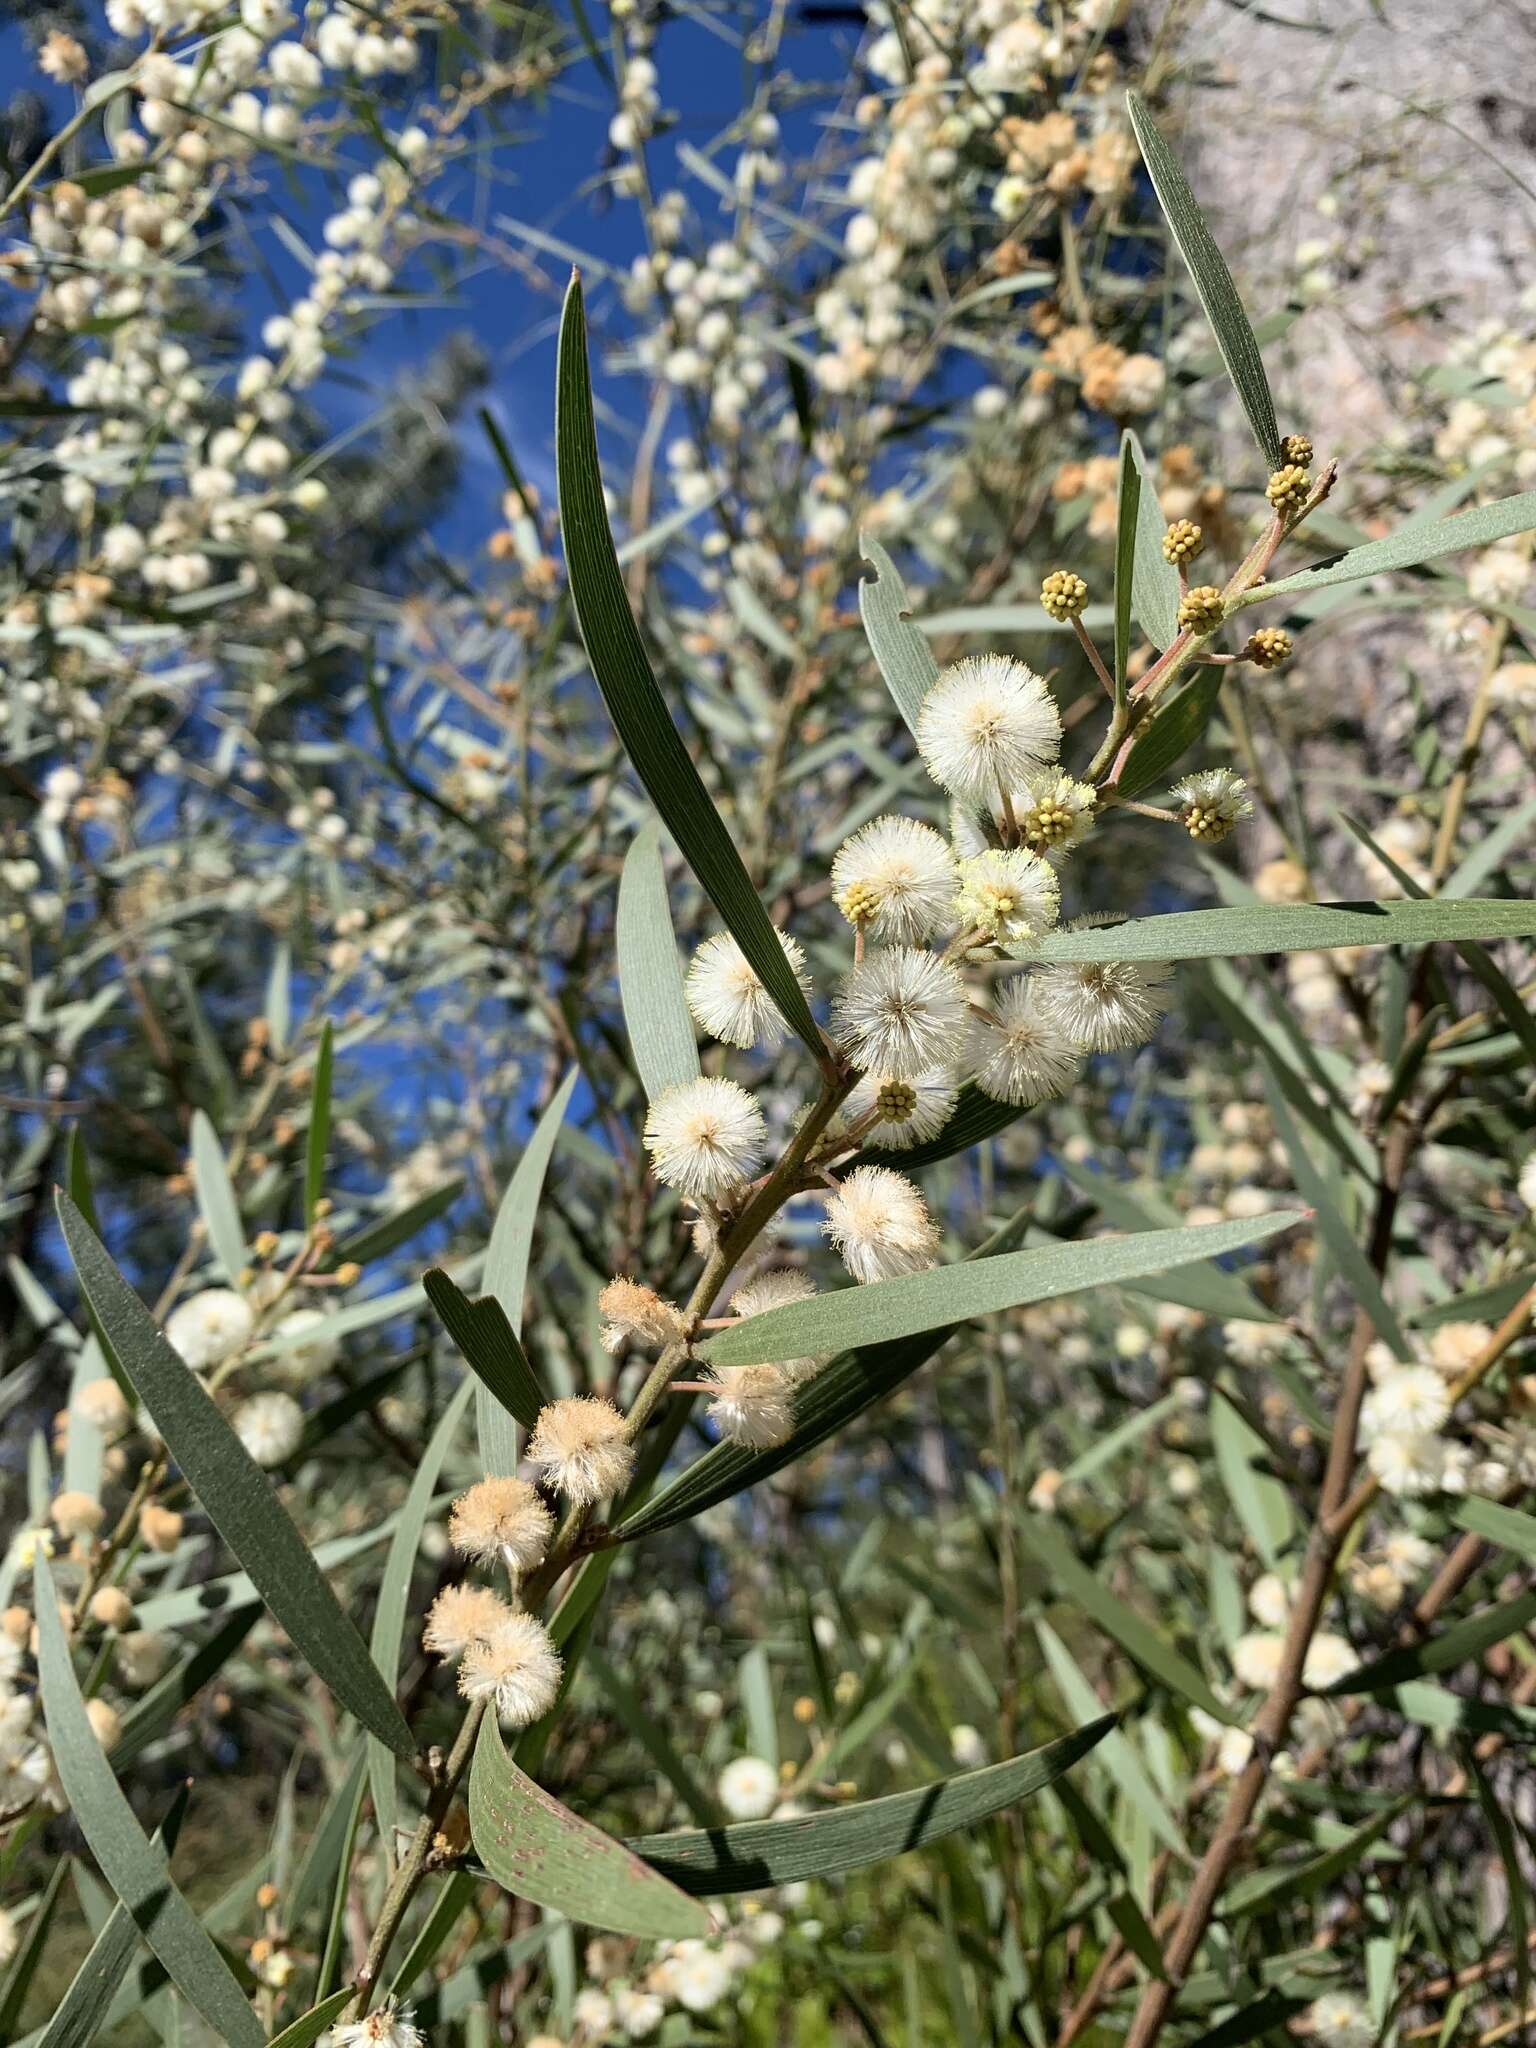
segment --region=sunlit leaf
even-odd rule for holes
[[[632,1055],[647,1097],[653,1099],[667,1088],[698,1078],[700,1072],[697,1044],[687,1006],[656,826],[648,825],[637,834],[625,859],[618,892],[615,938],[621,999]]]
[[[306,1145],[304,1208],[306,1226],[312,1225],[316,1215],[316,1207],[324,1192],[326,1159],[330,1131],[332,1103],[333,1038],[331,1022],[327,1020],[322,1028],[314,1071]]]
[[[556,410],[556,460],[562,532],[573,601],[591,667],[627,755],[681,852],[788,1023],[820,1062],[826,1058],[822,1037],[729,830],[709,796],[658,689],[620,574],[604,501],[594,419],[580,278],[572,276],[561,325]]]
[[[482,1277],[485,1293],[500,1303],[513,1336],[520,1339],[528,1271],[538,1210],[546,1174],[578,1077],[578,1069],[571,1068],[543,1113],[519,1160],[498,1207]],[[483,1467],[488,1474],[512,1474],[516,1469],[519,1453],[513,1419],[517,1409],[508,1410],[483,1382],[476,1396],[477,1433]]]
[[[258,1467],[195,1375],[165,1339],[73,1202],[61,1192],[56,1199],[60,1221],[83,1290],[113,1351],[205,1510],[298,1650],[344,1705],[396,1752],[410,1756],[413,1746],[408,1728],[378,1674],[355,1627],[334,1598],[310,1550],[282,1506],[268,1476]]]
[[[54,1764],[73,1815],[107,1881],[132,1916],[136,1926],[185,1997],[230,2048],[265,2048],[265,2032],[218,1949],[172,1880],[165,1851],[143,1834],[92,1728],[75,1676],[58,1609],[58,1598],[46,1558],[39,1552],[35,1562],[39,1679]]]
[[[1536,936],[1536,902],[1479,898],[1467,901],[1356,901],[1319,904],[1246,904],[1238,907],[1180,912],[1046,934],[1034,947],[1035,956],[1048,961],[1158,960],[1167,961],[1379,945],[1422,945],[1438,941]]]
[[[902,578],[880,543],[864,533],[860,535],[860,551],[876,572],[873,578],[863,577],[858,584],[860,613],[870,648],[889,693],[908,728],[915,734],[922,702],[938,678],[939,670],[925,634],[913,621]]]
[[[237,1202],[217,1135],[207,1114],[200,1110],[194,1113],[191,1132],[191,1151],[197,1199],[210,1244],[232,1283],[247,1263],[246,1240]]]
[[[1536,529],[1536,490],[1477,507],[1429,524],[1409,525],[1393,535],[1355,547],[1331,562],[1262,585],[1246,599],[1249,604],[1367,578],[1412,567],[1457,552],[1479,547]]]
[[[875,1864],[973,1826],[1042,1789],[1094,1748],[1115,1726],[1116,1717],[1108,1714],[1026,1755],[905,1792],[791,1819],[750,1822],[707,1830],[645,1836],[629,1845],[686,1890],[705,1897],[754,1890]]]
[[[486,1713],[480,1728],[470,1778],[468,1801],[472,1842],[484,1869],[511,1894],[590,1926],[650,1939],[705,1935],[711,1927],[710,1914],[624,1845],[569,1811],[517,1767],[505,1749],[493,1713]]]
[[[1138,93],[1129,92],[1127,103],[1136,137],[1155,192],[1174,239],[1188,267],[1230,377],[1243,406],[1258,446],[1272,469],[1280,462],[1280,435],[1258,345],[1226,265],[1177,160]]]
[[[1259,1218],[1058,1245],[956,1264],[818,1295],[738,1321],[699,1347],[711,1364],[725,1367],[829,1353],[856,1342],[885,1343],[998,1311],[1141,1277],[1189,1262],[1222,1256],[1260,1241],[1305,1220],[1302,1211],[1277,1211]]]

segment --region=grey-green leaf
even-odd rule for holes
[[[472,1842],[485,1871],[512,1894],[591,1926],[647,1938],[698,1937],[710,1932],[711,1916],[705,1910],[623,1844],[569,1811],[516,1766],[501,1740],[494,1713],[487,1713],[481,1723],[471,1770],[468,1801]]]
[[[322,1028],[314,1072],[306,1146],[304,1210],[306,1225],[312,1225],[318,1204],[324,1192],[325,1168],[331,1121],[333,1060],[333,1033],[328,1018]]]
[[[522,1327],[524,1297],[538,1208],[544,1180],[579,1074],[573,1066],[544,1111],[522,1155],[498,1207],[482,1277],[486,1293],[499,1301],[515,1337]],[[508,1413],[483,1385],[476,1398],[477,1431],[482,1461],[487,1474],[512,1474],[519,1460],[516,1433]]]
[[[219,1140],[209,1117],[200,1109],[194,1113],[191,1131],[191,1151],[197,1200],[211,1246],[232,1284],[247,1262],[246,1241],[238,1207]]]
[[[1305,1220],[1302,1211],[1277,1211],[1259,1218],[1058,1245],[957,1264],[818,1296],[740,1320],[700,1348],[711,1365],[727,1366],[784,1360],[834,1351],[853,1343],[885,1343],[981,1315],[1138,1278],[1191,1262],[1234,1252]]]
[[[1375,1692],[1451,1669],[1480,1656],[1488,1649],[1536,1621],[1536,1591],[1527,1591],[1483,1610],[1417,1644],[1402,1646],[1366,1663],[1325,1689],[1329,1696]]]
[[[1045,1569],[1051,1581],[1124,1649],[1135,1662],[1191,1704],[1222,1721],[1235,1723],[1240,1717],[1221,1701],[1200,1672],[1079,1560],[1062,1535],[1041,1517],[1019,1516],[1018,1525],[1021,1540]]]
[[[637,834],[624,861],[618,893],[615,939],[621,1000],[635,1066],[650,1101],[666,1089],[698,1078],[700,1070],[697,1045],[687,1005],[656,826],[649,823]]]
[[[821,1063],[827,1051],[802,991],[725,822],[713,804],[660,694],[623,584],[605,506],[594,418],[580,277],[572,275],[560,330],[556,412],[556,461],[560,514],[572,599],[592,670],[624,749],[673,838],[787,1022]]]
[[[1180,596],[1178,573],[1161,552],[1166,523],[1156,492],[1152,471],[1137,436],[1128,430],[1122,444],[1122,463],[1128,449],[1138,483],[1132,578],[1132,608],[1146,635],[1161,649],[1166,649],[1178,635],[1177,613]]]
[[[1536,902],[1500,899],[1475,899],[1464,901],[1360,901],[1286,905],[1246,904],[1231,908],[1182,912],[1048,934],[1037,943],[1034,956],[1048,961],[1171,960],[1241,956],[1373,945],[1422,945],[1438,941],[1536,936]]]
[[[74,1673],[47,1559],[39,1552],[35,1565],[40,1686],[54,1763],[72,1812],[102,1872],[177,1987],[229,2048],[265,2048],[265,2032],[222,1956],[172,1880],[165,1852],[143,1833],[92,1729]]]
[[[1354,548],[1332,561],[1261,586],[1244,601],[1251,604],[1398,571],[1460,551],[1475,548],[1536,529],[1536,490],[1502,499],[1426,525],[1409,526],[1389,536]]]
[[[120,1901],[111,1911],[37,2043],[37,2048],[86,2048],[106,2019],[139,1945],[140,1936],[131,1913]],[[174,1794],[165,1819],[150,1843],[151,1850],[163,1848],[167,1856],[173,1851],[190,1794],[189,1786],[183,1782]]]
[[[466,1409],[474,1382],[466,1379],[448,1403],[424,1451],[392,1537],[381,1580],[370,1641],[372,1657],[386,1686],[393,1692],[397,1683],[410,1584],[421,1537],[441,1469]],[[368,1746],[370,1788],[379,1831],[387,1844],[391,1841],[398,1807],[393,1753],[370,1734]]]
[[[349,1984],[332,1993],[309,2011],[296,2019],[273,2038],[269,2048],[310,2048],[357,1995],[355,1987]]]
[[[940,674],[926,636],[913,621],[903,581],[882,545],[868,536],[860,534],[860,552],[876,571],[874,578],[862,578],[859,584],[860,615],[871,650],[893,701],[909,729],[915,734],[918,715],[923,701]]]
[[[423,1277],[423,1290],[481,1386],[507,1413],[532,1430],[545,1399],[502,1302],[492,1295],[470,1300],[444,1270],[432,1267]]]
[[[402,1756],[413,1753],[410,1732],[370,1658],[358,1632],[333,1595],[302,1536],[284,1510],[266,1474],[257,1466],[194,1374],[165,1339],[73,1202],[60,1191],[56,1198],[60,1222],[85,1295],[115,1357],[154,1420],[173,1458],[270,1610],[315,1671],[360,1721]]]
[[[1028,1754],[902,1793],[787,1820],[770,1820],[639,1838],[629,1846],[691,1893],[708,1896],[754,1890],[865,1866],[907,1852],[979,1823],[1047,1786],[1092,1749],[1115,1725],[1117,1716],[1106,1715]]]
[[[1139,94],[1126,94],[1131,120],[1153,187],[1172,234],[1190,272],[1232,382],[1241,401],[1257,443],[1271,469],[1280,462],[1280,435],[1258,345],[1230,274],[1178,162]]]
[[[1112,787],[1123,797],[1132,798],[1166,777],[1170,769],[1199,741],[1216,707],[1225,671],[1219,667],[1198,671],[1137,733]]]

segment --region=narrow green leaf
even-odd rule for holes
[[[1324,1690],[1327,1696],[1377,1693],[1413,1679],[1434,1675],[1481,1657],[1490,1648],[1536,1620],[1536,1591],[1527,1591],[1472,1616],[1419,1643],[1396,1648],[1346,1674]]]
[[[112,1908],[37,2043],[37,2048],[85,2048],[104,2024],[139,1946],[140,1936],[130,1911],[119,1901]],[[150,1842],[151,1850],[163,1849],[167,1857],[173,1851],[191,1790],[185,1782],[175,1791],[165,1819]]]
[[[597,1649],[588,1647],[583,1660],[625,1727],[646,1752],[698,1824],[709,1828],[718,1820],[718,1809],[676,1747],[662,1722],[648,1710],[635,1687],[631,1686]]]
[[[333,1892],[351,1822],[355,1800],[362,1787],[366,1765],[366,1753],[359,1748],[341,1782],[331,1790],[318,1824],[313,1828],[299,1869],[283,1903],[285,1922],[291,1934],[297,1932],[306,1914]]]
[[[355,1986],[348,1984],[328,1996],[306,2013],[298,2017],[273,2038],[269,2048],[310,2048],[356,1996]]]
[[[1223,679],[1222,668],[1202,668],[1140,729],[1112,786],[1125,798],[1134,798],[1144,790],[1165,779],[1172,768],[1199,741],[1215,710]]]
[[[1244,2044],[1265,2036],[1279,2040],[1286,2021],[1309,2001],[1271,1989],[1198,2037],[1190,2048],[1244,2048]]]
[[[1104,1715],[1071,1733],[1022,1756],[906,1792],[791,1819],[751,1822],[703,1831],[646,1836],[630,1843],[633,1849],[691,1893],[705,1897],[754,1890],[862,1867],[924,1846],[962,1829],[970,1828],[1041,1790],[1096,1746],[1114,1728],[1117,1716]]]
[[[30,1987],[41,1961],[61,1889],[69,1873],[69,1858],[60,1857],[56,1862],[42,1897],[27,1923],[25,1933],[0,1986],[0,2041],[15,2040],[17,2024]]]
[[[629,759],[686,860],[788,1023],[820,1063],[826,1058],[825,1045],[765,909],[742,862],[731,832],[716,810],[672,720],[654,678],[616,560],[604,499],[594,420],[581,284],[573,273],[561,323],[556,408],[556,461],[561,523],[572,597],[591,668]]]
[[[477,1880],[466,1871],[456,1870],[446,1879],[420,1931],[399,1966],[389,1986],[389,1995],[397,1999],[403,1996],[431,1966],[458,1922],[474,1903],[478,1889]]]
[[[1260,1218],[1064,1244],[957,1264],[821,1295],[736,1322],[700,1347],[701,1355],[716,1366],[761,1363],[831,1352],[854,1343],[881,1344],[982,1315],[1134,1279],[1186,1263],[1231,1253],[1305,1221],[1301,1211],[1276,1211]]]
[[[1536,1517],[1480,1496],[1470,1495],[1456,1502],[1452,1518],[1460,1527],[1536,1563]]]
[[[324,1193],[326,1159],[331,1125],[333,1052],[332,1026],[328,1018],[323,1025],[315,1064],[307,1135],[304,1210],[306,1227],[314,1223],[317,1205]]]
[[[1129,1284],[1137,1292],[1190,1307],[1219,1319],[1276,1322],[1282,1320],[1256,1296],[1238,1274],[1209,1262],[1177,1268],[1172,1275]],[[1065,1162],[1066,1176],[1099,1211],[1106,1222],[1119,1231],[1140,1232],[1173,1224],[1179,1213],[1171,1206],[1139,1198],[1130,1185],[1101,1169],[1093,1169]]]
[[[1177,614],[1180,597],[1179,574],[1162,554],[1162,542],[1167,523],[1157,496],[1153,472],[1136,434],[1128,431],[1122,443],[1122,453],[1128,447],[1138,480],[1138,502],[1132,574],[1133,611],[1145,634],[1160,649],[1166,649],[1179,634]]]
[[[1345,1284],[1359,1307],[1365,1311],[1377,1333],[1400,1360],[1411,1355],[1406,1336],[1384,1293],[1379,1278],[1333,1200],[1327,1184],[1308,1153],[1273,1074],[1267,1068],[1262,1076],[1278,1136],[1285,1150],[1299,1192],[1315,1211],[1318,1229]]]
[[[41,1693],[55,1765],[71,1810],[104,1876],[183,1995],[231,2048],[265,2048],[264,2031],[218,1949],[173,1882],[165,1852],[143,1834],[92,1729],[74,1673],[47,1558],[39,1551],[34,1565]]]
[[[501,1408],[531,1431],[544,1404],[542,1392],[501,1301],[491,1294],[472,1301],[441,1268],[431,1268],[423,1275],[422,1286],[439,1318],[471,1368],[483,1391],[488,1391]]]
[[[774,1683],[766,1646],[755,1643],[742,1657],[738,1667],[738,1686],[753,1752],[776,1768],[779,1764],[778,1715],[779,1692]]]
[[[653,1100],[668,1087],[697,1079],[700,1071],[697,1045],[687,1005],[656,826],[649,823],[637,834],[624,861],[618,893],[615,937],[621,1000],[635,1066],[648,1099]]]
[[[385,1685],[393,1695],[396,1689],[410,1586],[421,1538],[441,1470],[466,1409],[474,1382],[466,1379],[450,1399],[422,1455],[393,1534],[381,1579],[370,1641],[371,1655]],[[378,1830],[392,1861],[393,1833],[398,1812],[394,1752],[370,1733],[368,1740],[368,1764],[371,1794]]]
[[[111,1347],[192,1489],[296,1648],[341,1701],[369,1728],[403,1756],[414,1752],[410,1732],[373,1665],[353,1623],[338,1605],[310,1550],[282,1506],[267,1475],[256,1465],[195,1375],[165,1339],[73,1202],[61,1192],[57,1197],[59,1219],[83,1290]]]
[[[1096,1760],[1154,1837],[1179,1854],[1185,1847],[1177,1823],[1152,1782],[1142,1758],[1123,1730],[1112,1725]],[[1090,1716],[1103,1711],[1103,1704],[1055,1631],[1042,1619],[1034,1625],[1046,1662],[1069,1714]]]
[[[1260,1464],[1269,1455],[1262,1439],[1219,1387],[1214,1388],[1210,1409],[1212,1443],[1223,1487],[1259,1559],[1273,1571],[1294,1537],[1294,1517],[1287,1488]]]
[[[1259,348],[1229,272],[1177,160],[1140,96],[1130,91],[1127,103],[1135,134],[1155,192],[1174,239],[1188,267],[1230,377],[1242,404],[1257,443],[1271,469],[1280,462],[1280,437]]]
[[[1399,570],[1536,529],[1536,490],[1496,501],[1426,525],[1408,526],[1385,538],[1350,550],[1332,562],[1260,586],[1244,602],[1249,604],[1367,578]]]
[[[899,1386],[933,1356],[953,1332],[948,1328],[889,1344],[864,1347],[839,1355],[796,1393],[796,1427],[786,1444],[759,1452],[729,1442],[719,1442],[680,1475],[653,1500],[629,1509],[620,1525],[624,1541],[685,1521],[798,1459]],[[970,1255],[974,1262],[1011,1249],[1019,1240],[1033,1211],[1027,1203]],[[680,1418],[669,1435],[665,1427],[650,1436],[665,1448],[681,1426]]]
[[[860,553],[875,569],[874,577],[859,580],[860,616],[878,669],[903,720],[914,735],[922,702],[937,680],[940,672],[924,632],[914,623],[903,581],[880,542],[860,533]]]
[[[1182,912],[1047,934],[1035,945],[1034,956],[1048,961],[1171,960],[1237,956],[1375,945],[1422,945],[1438,941],[1530,937],[1536,934],[1536,902],[1477,898],[1464,901],[1370,901],[1288,905],[1248,904],[1231,908]]]
[[[191,1151],[197,1202],[211,1246],[232,1284],[248,1261],[244,1229],[218,1137],[205,1111],[195,1111],[191,1131]]]
[[[468,1799],[472,1842],[485,1870],[510,1893],[586,1925],[649,1938],[700,1936],[710,1931],[711,1915],[624,1845],[569,1811],[518,1768],[504,1748],[493,1712],[482,1719],[471,1769]]]
[[[1141,475],[1134,456],[1133,437],[1127,429],[1122,435],[1118,466],[1116,544],[1114,572],[1114,601],[1113,675],[1117,705],[1125,701],[1127,668],[1129,657],[1141,487]]]
[[[1080,1561],[1059,1531],[1042,1518],[1020,1514],[1016,1522],[1022,1542],[1044,1568],[1057,1590],[1070,1598],[1140,1666],[1189,1703],[1230,1725],[1240,1718],[1220,1700],[1200,1671]]]
[[[447,1210],[463,1191],[464,1183],[462,1177],[455,1177],[398,1211],[363,1225],[349,1236],[338,1241],[335,1248],[335,1263],[352,1262],[365,1265],[384,1256],[406,1242]]]
[[[1394,1802],[1331,1848],[1294,1868],[1258,1871],[1232,1885],[1225,1897],[1223,1911],[1230,1916],[1272,1911],[1281,1904],[1306,1897],[1335,1882],[1363,1862],[1369,1852],[1413,1803],[1412,1796]]]
[[[499,1301],[514,1336],[520,1336],[524,1301],[536,1219],[545,1177],[579,1075],[572,1067],[541,1116],[514,1171],[497,1210],[482,1277],[486,1294]],[[518,1462],[517,1434],[510,1414],[483,1384],[476,1395],[477,1432],[483,1469],[489,1474],[513,1474]]]
[[[345,1919],[365,1791],[364,1773],[367,1751],[365,1743],[350,1769],[339,1811],[345,1824],[331,1877],[329,1906],[323,1918],[324,1939],[313,1992],[322,2001],[330,1992],[336,1980],[342,1948]]]
[[[1463,1751],[1465,1765],[1473,1779],[1478,1801],[1504,1871],[1508,1930],[1515,1963],[1517,2010],[1528,2015],[1530,2008],[1531,1970],[1530,1938],[1531,1898],[1522,1849],[1522,1842],[1476,1752],[1476,1745],[1466,1744]],[[1489,1938],[1496,1930],[1490,1927],[1487,1931]]]

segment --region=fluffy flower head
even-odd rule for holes
[[[778,1045],[787,1028],[776,1004],[733,936],[725,932],[706,941],[696,950],[684,985],[688,1007],[699,1027],[716,1039],[744,1048]],[[803,948],[781,930],[777,935],[797,982],[808,996],[811,990],[810,977],[805,973]]]
[[[850,1173],[827,1199],[824,1229],[855,1281],[867,1283],[931,1268],[936,1261],[940,1237],[919,1190],[901,1174],[885,1167],[863,1166]]]
[[[532,1569],[543,1560],[553,1528],[553,1517],[531,1484],[511,1476],[491,1476],[475,1484],[453,1504],[449,1522],[449,1541],[463,1554],[485,1564],[502,1559],[516,1574]]]
[[[275,1391],[257,1394],[242,1404],[233,1415],[233,1426],[236,1434],[256,1464],[268,1468],[282,1464],[297,1450],[303,1434],[304,1416],[298,1402],[287,1394]]]
[[[718,1370],[718,1390],[709,1402],[708,1413],[725,1440],[753,1449],[775,1448],[788,1440],[794,1428],[793,1382],[780,1364],[758,1364]]]
[[[875,1119],[867,1133],[866,1142],[879,1150],[902,1151],[927,1142],[940,1133],[956,1106],[958,1091],[952,1071],[945,1067],[903,1079],[876,1073],[866,1074],[849,1095],[845,1109],[850,1121],[861,1121],[874,1111]]]
[[[969,1060],[977,1087],[995,1100],[1026,1107],[1065,1095],[1077,1077],[1082,1063],[1081,1049],[1048,1005],[1043,1002],[1037,976],[1009,976],[996,993],[989,1021],[973,1020],[969,1044]]]
[[[1167,963],[1110,961],[1053,964],[1041,973],[1041,1004],[1068,1036],[1087,1052],[1107,1052],[1138,1047],[1151,1039],[1169,1003],[1166,988],[1172,972]]]
[[[217,1288],[202,1291],[176,1307],[165,1322],[165,1338],[194,1371],[203,1371],[222,1363],[243,1347],[253,1333],[254,1321],[253,1311],[243,1296],[230,1289]]]
[[[853,1065],[861,1071],[876,1071],[888,1079],[910,1079],[946,1063],[964,1029],[968,1013],[965,989],[955,968],[936,955],[912,948],[894,948],[874,954],[851,970],[834,1005],[833,1029]]]
[[[573,1505],[588,1506],[615,1495],[629,1482],[635,1454],[624,1433],[624,1418],[610,1402],[594,1396],[578,1396],[555,1401],[542,1408],[526,1450],[530,1460],[544,1470],[551,1481]]]
[[[966,658],[943,673],[925,698],[918,715],[917,734],[918,747],[933,778],[961,799],[987,806],[1000,792],[1021,786],[1031,772],[1054,761],[1060,749],[1062,722],[1045,682],[1023,663],[996,654]]]
[[[423,2048],[424,2036],[410,2019],[407,2012],[388,2001],[358,2020],[345,2023],[334,2029],[329,2037],[332,2048]]]
[[[676,1306],[645,1285],[618,1275],[604,1286],[598,1297],[598,1309],[604,1320],[602,1339],[605,1350],[616,1354],[631,1340],[648,1345],[661,1346],[680,1336],[684,1328],[684,1319]]]
[[[1059,886],[1054,872],[1043,858],[1022,848],[1005,850],[991,849],[961,862],[955,904],[956,921],[966,930],[978,932],[988,942],[1021,946],[1054,925],[1059,911]]]
[[[1023,788],[1012,795],[1012,807],[1026,846],[1040,856],[1060,858],[1077,846],[1091,832],[1097,798],[1093,787],[1053,766],[1036,771],[1025,779]]]
[[[467,1645],[459,1666],[459,1688],[466,1700],[491,1700],[503,1725],[515,1728],[527,1726],[549,1711],[557,1697],[562,1667],[560,1656],[543,1624],[527,1613],[510,1612],[485,1635]]]
[[[433,1655],[456,1662],[473,1642],[487,1638],[510,1612],[504,1601],[490,1589],[469,1584],[446,1587],[437,1597],[429,1611],[422,1638],[424,1647]]]
[[[717,1788],[722,1806],[732,1820],[751,1820],[763,1818],[770,1813],[777,1802],[779,1793],[779,1776],[773,1764],[754,1755],[735,1758],[720,1774]]]
[[[954,887],[954,859],[948,844],[936,829],[912,818],[894,815],[874,819],[845,841],[834,858],[831,875],[834,898],[849,921],[862,928],[880,945],[910,945],[928,938],[948,915]]]
[[[758,1170],[766,1150],[766,1127],[760,1109],[746,1089],[728,1079],[707,1077],[667,1088],[652,1103],[643,1138],[659,1178],[693,1201],[709,1201],[740,1185]]]
[[[790,1269],[770,1269],[737,1289],[730,1298],[730,1307],[737,1316],[749,1317],[777,1307],[812,1298],[817,1290],[806,1274]],[[825,1362],[824,1358],[808,1357],[778,1361],[774,1369],[791,1386],[813,1376]]]

